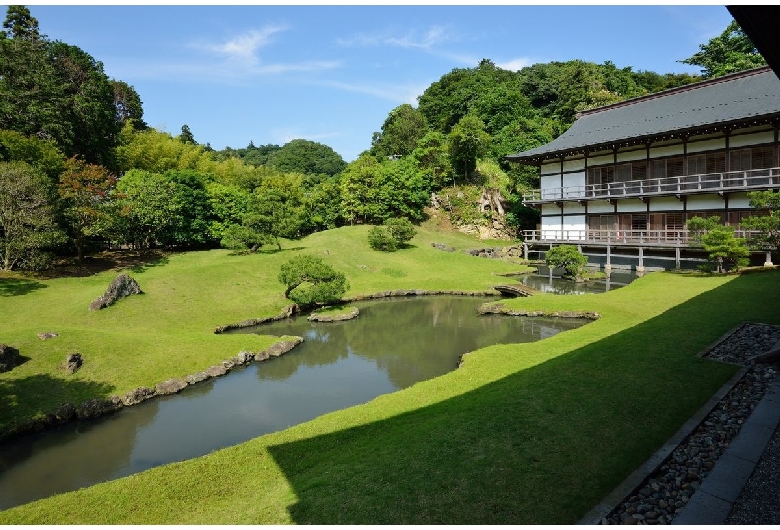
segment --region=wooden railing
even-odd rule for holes
[[[754,190],[780,187],[780,168],[775,168],[682,176],[587,185],[549,188],[541,190],[533,190],[523,194],[523,202],[530,204],[561,201],[602,199],[637,198],[645,197],[744,190]]]
[[[582,243],[644,244],[649,245],[680,246],[687,246],[695,242],[687,229],[677,230],[569,230],[543,229],[541,230],[527,230],[523,232],[524,242],[567,243],[575,244]],[[735,237],[747,237],[752,233],[744,230],[735,230]]]

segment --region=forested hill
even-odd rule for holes
[[[107,78],[102,63],[78,47],[47,38],[25,6],[9,6],[0,36],[0,218],[0,270],[46,268],[55,258],[88,256],[109,244],[145,248],[158,246],[183,248],[221,246],[247,252],[278,241],[348,224],[380,224],[390,218],[404,217],[421,222],[433,198],[457,224],[493,225],[499,212],[504,234],[510,237],[535,223],[535,213],[522,207],[519,198],[522,190],[539,185],[534,169],[508,165],[502,157],[551,141],[570,126],[578,111],[690,83],[700,79],[757,66],[765,62],[735,23],[684,62],[702,67],[702,77],[683,74],[662,74],[576,60],[536,64],[515,72],[502,69],[486,58],[473,68],[454,69],[429,86],[414,105],[405,104],[392,109],[371,140],[371,147],[349,164],[329,146],[300,138],[281,146],[269,144],[217,151],[199,142],[185,123],[177,136],[151,128],[144,122],[142,98],[127,82]],[[207,138],[210,131],[197,132]]]

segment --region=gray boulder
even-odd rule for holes
[[[73,374],[81,367],[83,363],[83,359],[80,353],[72,353],[68,354],[63,365],[63,367],[68,373]]]
[[[11,346],[0,344],[0,372],[10,371],[21,362],[19,350]]]
[[[120,274],[113,280],[104,294],[91,303],[89,309],[95,311],[110,306],[120,299],[133,294],[141,294],[142,292],[137,282],[126,274]]]

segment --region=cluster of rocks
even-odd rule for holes
[[[450,246],[440,243],[433,242],[431,245],[432,247],[442,251],[449,252],[455,252],[456,249],[454,247]]]
[[[759,324],[744,324],[708,351],[704,357],[746,366],[746,373],[719,402],[700,424],[634,492],[602,520],[600,524],[669,524],[687,503],[709,473],[714,467],[716,462],[736,436],[777,375],[777,367],[757,362],[760,356],[780,341],[780,326],[771,326]]]
[[[120,274],[112,281],[104,294],[96,299],[90,304],[89,309],[93,311],[102,309],[111,305],[120,299],[135,294],[141,294],[142,292],[137,282],[126,274]]]
[[[523,250],[522,246],[514,245],[516,246],[496,247],[491,247],[472,249],[467,251],[467,253],[473,256],[494,259],[523,258]]]

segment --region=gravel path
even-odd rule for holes
[[[740,429],[777,375],[776,369],[771,366],[754,364],[751,359],[769,350],[780,341],[780,326],[746,323],[706,353],[705,357],[749,367],[746,374],[713,409],[688,438],[674,450],[653,475],[649,476],[642,485],[602,520],[600,524],[669,524],[688,502]],[[738,524],[767,524],[780,522],[780,434],[776,432],[759,466],[737,502],[729,521]],[[763,463],[764,472],[758,473]]]

